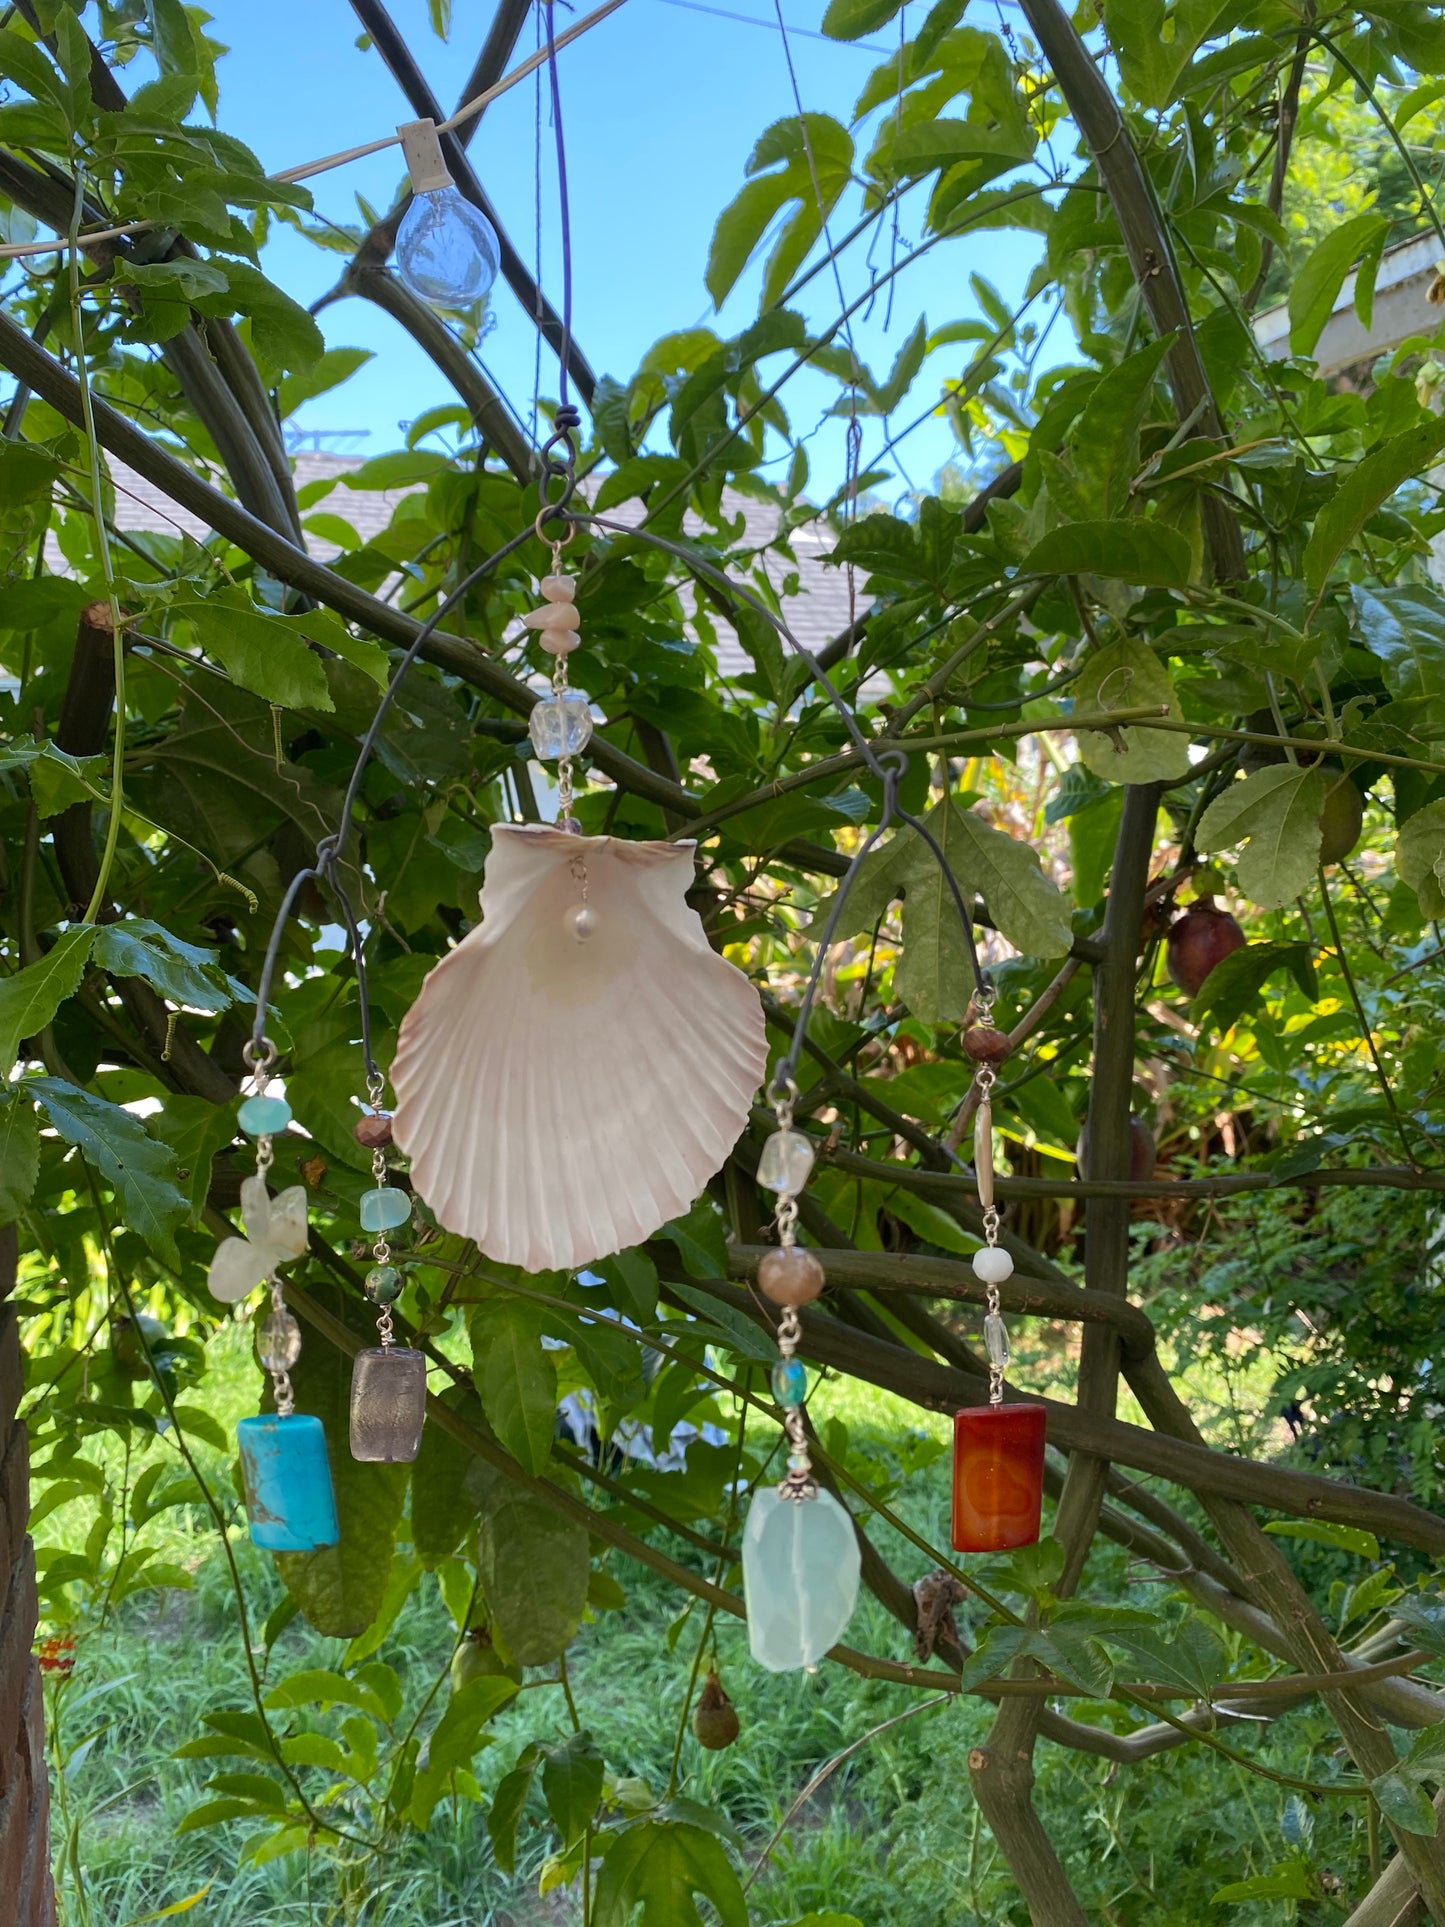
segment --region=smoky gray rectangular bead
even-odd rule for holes
[[[365,1462],[401,1463],[414,1461],[417,1456],[424,1422],[426,1391],[426,1358],[420,1351],[395,1346],[362,1350],[354,1358],[350,1406],[350,1450],[354,1459]]]

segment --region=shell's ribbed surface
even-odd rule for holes
[[[740,1136],[766,1064],[765,1022],[757,992],[744,975],[714,953],[684,895],[693,878],[692,846],[580,837],[539,825],[497,826],[482,893],[483,921],[429,975],[401,1030],[394,1070],[396,1142],[411,1159],[414,1186],[449,1230],[472,1238],[488,1257],[531,1270],[569,1269],[635,1244],[690,1206]],[[573,865],[584,862],[595,933],[579,944],[564,926],[581,893]]]

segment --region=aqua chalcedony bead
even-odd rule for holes
[[[825,1490],[810,1499],[795,1500],[770,1487],[759,1490],[752,1501],[743,1535],[743,1570],[750,1647],[753,1658],[770,1672],[813,1668],[845,1632],[856,1602],[861,1565],[857,1536],[849,1513]]]
[[[778,1403],[785,1407],[793,1407],[803,1404],[807,1394],[807,1374],[805,1366],[797,1358],[781,1359],[772,1367],[771,1383],[774,1396]]]
[[[412,1204],[408,1194],[395,1187],[380,1187],[363,1193],[360,1204],[360,1221],[362,1229],[368,1232],[377,1232],[394,1229],[406,1223],[411,1216]]]
[[[241,1129],[251,1136],[271,1135],[283,1131],[292,1120],[293,1112],[284,1098],[264,1095],[254,1095],[242,1101],[238,1113],[238,1122]]]
[[[252,1541],[271,1551],[311,1551],[337,1544],[340,1535],[323,1426],[316,1416],[264,1414],[239,1421],[237,1434]]]

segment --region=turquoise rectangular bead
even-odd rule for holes
[[[237,1431],[251,1535],[257,1545],[272,1551],[311,1551],[338,1544],[339,1530],[324,1430],[320,1420],[312,1415],[262,1415],[240,1420]]]

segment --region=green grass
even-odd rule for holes
[[[525,1827],[515,1877],[496,1867],[480,1806],[441,1806],[427,1834],[410,1834],[370,1870],[364,1896],[343,1909],[333,1866],[323,1853],[294,1853],[260,1867],[247,1859],[248,1821],[178,1835],[178,1822],[205,1799],[208,1774],[243,1762],[174,1759],[208,1711],[250,1704],[230,1574],[204,1514],[165,1514],[163,1556],[194,1570],[194,1590],[138,1594],[84,1641],[63,1704],[64,1787],[57,1786],[56,1846],[67,1927],[123,1927],[209,1886],[191,1918],[213,1927],[351,1920],[410,1927],[556,1927],[581,1920],[576,1891],[536,1892],[551,1840],[543,1825]],[[1011,1927],[1027,1918],[969,1795],[967,1753],[988,1731],[989,1707],[966,1698],[879,1734],[833,1775],[793,1822],[749,1896],[757,1927],[796,1920],[811,1909],[843,1909],[871,1927]],[[1123,1927],[1258,1927],[1295,1918],[1288,1902],[1212,1908],[1218,1886],[1267,1870],[1289,1853],[1290,1794],[1193,1745],[1130,1771],[1041,1743],[1037,1802],[1091,1917]],[[710,1755],[684,1735],[681,1792],[724,1809],[747,1842],[739,1863],[749,1869],[798,1793],[824,1762],[918,1700],[910,1691],[828,1667],[817,1677],[769,1677],[750,1664],[743,1627],[721,1618],[714,1634],[724,1682],[739,1708],[742,1736],[730,1751]],[[627,1605],[584,1626],[569,1659],[574,1695],[611,1771],[664,1790],[703,1616],[643,1568],[615,1561]],[[933,1543],[946,1542],[947,1457],[920,1464],[946,1438],[947,1425],[883,1394],[841,1383],[823,1388],[814,1415],[860,1474],[896,1490],[899,1511]],[[410,1711],[445,1669],[455,1636],[434,1581],[425,1579],[379,1654],[399,1671]],[[568,1730],[560,1691],[539,1678],[495,1721],[496,1741],[476,1761],[487,1796],[529,1738],[558,1739]],[[1329,1777],[1331,1729],[1308,1707],[1263,1732],[1234,1726],[1229,1743],[1305,1778]],[[1357,1887],[1363,1850],[1356,1802],[1306,1801],[1315,1859]],[[236,1337],[216,1340],[206,1405],[231,1424],[253,1398],[254,1374]],[[1163,1591],[1101,1541],[1085,1581],[1091,1598],[1158,1599]],[[340,1662],[346,1648],[293,1621],[267,1658],[271,1675]],[[249,1546],[238,1518],[231,1536],[255,1630],[281,1596],[269,1559]],[[849,1631],[849,1642],[871,1653],[909,1657],[902,1630],[866,1595]],[[928,1568],[924,1555],[882,1524],[874,1541],[909,1582]],[[1119,1706],[1064,1708],[1104,1723],[1132,1723]],[[40,1537],[59,1543],[67,1530],[63,1511],[43,1523]],[[225,1459],[206,1454],[210,1474],[225,1474]]]

